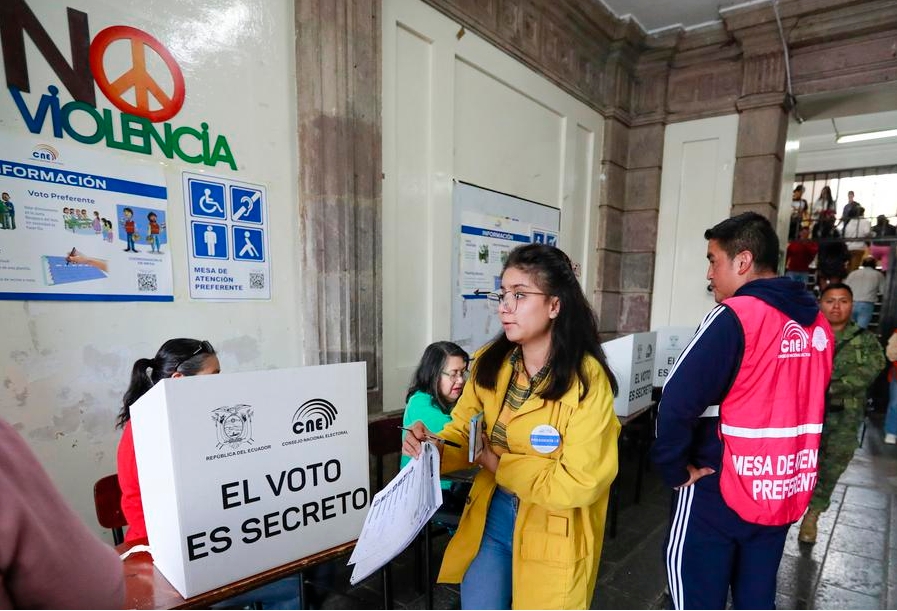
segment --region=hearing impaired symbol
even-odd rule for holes
[[[532,431],[530,437],[531,446],[538,452],[544,454],[550,453],[557,449],[560,445],[561,437],[558,430],[552,426],[547,424],[543,424],[535,427]]]

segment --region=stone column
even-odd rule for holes
[[[597,314],[602,342],[617,336],[621,307],[621,260],[623,248],[623,212],[626,193],[626,170],[628,139],[628,127],[618,119],[611,118],[605,121],[603,149],[601,153],[598,205],[599,228],[597,250],[596,288],[592,300]]]
[[[751,210],[766,216],[775,224],[779,205],[783,167],[783,160],[789,120],[788,113],[788,102],[784,89],[784,57],[780,50],[744,59],[744,84],[745,94],[735,103],[740,113],[736,151],[736,157],[732,204],[732,215]]]
[[[784,150],[787,136],[790,101],[787,94],[786,61],[782,38],[772,12],[768,11],[755,21],[747,21],[742,15],[733,15],[727,25],[734,28],[734,34],[743,52],[742,92],[735,105],[740,114],[737,142],[732,204],[732,215],[751,210],[766,216],[775,226],[780,197]],[[783,21],[783,30],[786,34],[794,25],[794,18]]]
[[[298,127],[299,190],[298,213],[302,243],[296,247],[302,275],[302,305],[306,364],[367,361],[370,411],[380,411],[382,334],[380,281],[381,147],[380,87],[381,83],[380,0],[295,0]]]
[[[625,195],[623,201],[621,262],[620,267],[621,282],[620,312],[617,329],[618,334],[649,330],[656,250],[665,125],[665,100],[671,53],[671,44],[644,54],[633,71],[631,108],[633,113],[627,133],[625,152]]]

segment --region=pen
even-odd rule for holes
[[[74,256],[76,252],[76,248],[74,246],[73,248],[69,254],[66,258],[66,266],[68,266],[70,262],[70,257],[72,257]]]
[[[461,445],[455,442],[444,439],[434,435],[426,435],[427,439],[461,449]],[[410,432],[412,431],[410,428],[399,426],[400,429]]]

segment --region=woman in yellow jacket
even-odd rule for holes
[[[596,581],[610,486],[618,471],[617,443],[620,427],[612,406],[617,384],[600,347],[595,316],[583,294],[568,257],[560,249],[540,244],[530,244],[513,249],[503,269],[500,291],[489,296],[497,305],[503,331],[477,354],[471,378],[440,436],[460,444],[460,450],[441,444],[443,473],[468,467],[468,433],[470,418],[483,411],[485,424],[484,449],[476,460],[482,467],[476,477],[456,534],[447,548],[438,581],[461,584],[461,608],[500,609],[517,608],[589,608]],[[403,453],[419,457],[421,441],[430,433],[419,421],[406,436]]]

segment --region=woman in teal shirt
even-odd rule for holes
[[[450,413],[461,394],[468,374],[469,354],[456,344],[448,341],[439,341],[429,345],[425,350],[406,395],[406,406],[403,419],[403,426],[410,427],[415,421],[420,421],[431,431],[438,433],[451,419]],[[443,480],[444,502],[451,504],[451,483]],[[401,467],[405,466],[412,457],[401,455]],[[457,492],[467,495],[464,491]]]

